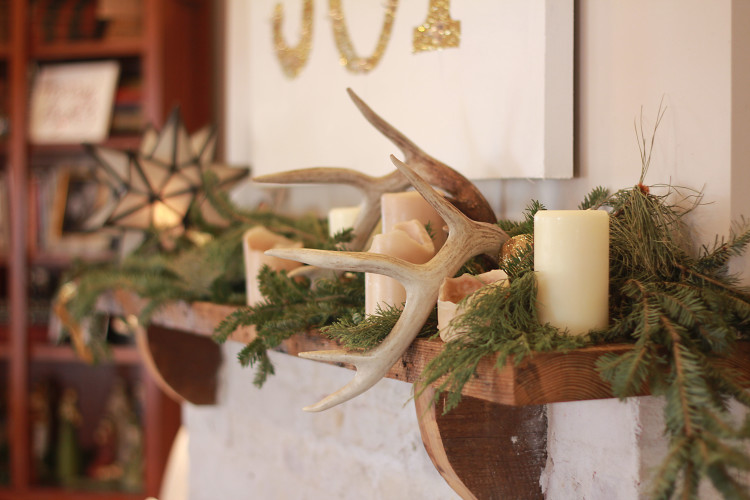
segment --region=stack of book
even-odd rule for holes
[[[141,0],[98,0],[97,17],[106,21],[106,29],[105,36],[108,38],[130,38],[139,36],[141,34],[142,20],[142,11]]]
[[[97,16],[98,0],[34,0],[31,8],[32,28],[32,40],[37,43],[46,44],[63,41],[74,41],[98,39],[103,36],[107,21]]]
[[[112,117],[111,134],[119,134],[140,133],[143,129],[144,123],[144,119],[142,111],[142,81],[139,75],[123,75],[120,80],[119,84],[115,93],[114,105]]]

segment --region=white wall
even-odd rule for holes
[[[704,189],[706,203],[694,214],[696,233],[710,243],[715,233],[726,234],[732,220],[750,212],[750,199],[744,192],[750,185],[748,119],[750,112],[748,34],[742,34],[750,3],[742,0],[578,0],[576,18],[576,179],[565,181],[482,181],[480,185],[501,217],[517,217],[530,198],[538,198],[550,208],[574,208],[586,192],[598,184],[614,189],[637,183],[641,165],[633,126],[642,109],[646,130],[651,130],[661,99],[668,109],[657,136],[653,162],[646,183],[666,183]],[[321,415],[307,415],[299,409],[344,384],[352,372],[274,354],[278,374],[260,391],[251,386],[251,371],[240,369],[234,359],[236,346],[227,346],[220,405],[210,408],[185,407],[184,414],[191,433],[192,500],[248,498],[388,498],[431,499],[456,497],[433,469],[420,443],[408,385],[386,380],[360,398]],[[601,410],[599,432],[611,439],[610,462],[557,461],[558,469],[549,468],[544,480],[550,498],[637,498],[652,466],[659,463],[658,452],[641,445],[662,434],[657,402],[635,400],[625,404],[613,403]],[[307,188],[291,192],[294,207],[316,207],[323,212],[330,206],[348,204],[357,199],[352,192],[343,189]],[[589,443],[577,441],[575,436],[557,434],[555,420],[592,403],[575,403],[578,407],[553,407],[550,411],[550,455],[586,454]],[[236,193],[241,200],[254,196],[251,186]],[[229,48],[229,65],[238,55]],[[576,416],[566,426],[584,421]]]

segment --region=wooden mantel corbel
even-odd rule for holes
[[[625,344],[584,348],[564,353],[540,353],[525,359],[520,364],[508,363],[500,372],[494,367],[494,359],[486,358],[478,365],[477,376],[466,384],[461,404],[446,415],[442,415],[443,401],[430,405],[434,392],[430,387],[415,402],[423,443],[435,466],[451,487],[464,499],[505,498],[543,498],[539,478],[546,462],[547,419],[544,404],[551,403],[610,398],[614,397],[608,384],[602,381],[595,369],[596,360],[604,354],[625,352],[631,348]],[[222,360],[220,347],[210,338],[215,328],[236,307],[200,302],[193,303],[175,302],[163,307],[153,316],[148,329],[136,325],[137,346],[146,366],[165,392],[178,400],[200,405],[210,405],[216,402],[217,376]],[[385,376],[411,383],[416,382],[423,369],[442,349],[442,341],[417,339]],[[136,317],[146,304],[145,300],[126,292],[114,292],[101,298],[97,308],[118,315]],[[285,341],[277,350],[292,356],[304,351],[332,349],[338,347],[334,342],[313,332],[302,332]],[[741,342],[733,357],[726,360],[727,365],[742,375],[741,383],[750,388],[750,342]],[[246,344],[255,338],[254,328],[242,328],[233,333],[231,340]]]

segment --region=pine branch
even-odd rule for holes
[[[583,201],[578,206],[578,210],[586,210],[590,209],[595,210],[603,206],[609,198],[609,190],[601,186],[596,186],[590,193],[586,195]]]
[[[331,324],[320,329],[320,333],[340,343],[346,350],[359,351],[365,351],[375,347],[391,332],[401,315],[401,308],[393,306],[388,306],[381,308],[379,304],[374,314],[370,315],[355,314],[348,317],[343,317]],[[437,320],[436,309],[430,315],[417,336],[426,337],[434,335],[437,330]]]
[[[502,229],[510,236],[516,236],[522,234],[533,234],[533,227],[534,215],[541,210],[546,210],[543,204],[536,200],[532,200],[523,213],[523,220],[519,221],[501,220],[496,223]]]

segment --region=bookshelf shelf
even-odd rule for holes
[[[36,157],[52,157],[62,155],[75,155],[82,154],[84,150],[83,146],[79,144],[46,144],[42,145],[36,144],[30,144],[30,154]],[[140,134],[120,134],[111,136],[104,140],[100,145],[122,150],[133,149],[137,149],[141,140]]]
[[[109,252],[74,256],[69,254],[44,251],[33,252],[29,259],[30,264],[47,268],[56,269],[65,269],[70,267],[77,258],[84,258],[88,262],[101,262],[111,260],[114,256],[113,252]]]
[[[39,61],[55,61],[77,59],[75,60],[106,58],[135,57],[143,55],[145,46],[143,38],[135,38],[131,39],[122,39],[68,42],[56,42],[52,44],[31,44],[31,56]]]
[[[108,500],[143,500],[144,494],[112,491],[86,491],[70,489],[70,490],[55,488],[41,488],[36,488],[24,493],[17,493],[7,496],[0,489],[0,500],[4,500],[6,498],[16,500],[74,500],[101,499],[105,498]]]
[[[42,343],[35,343],[30,346],[34,362],[59,363],[81,363],[80,359],[77,355],[72,347],[68,345],[58,345]],[[120,366],[140,366],[140,359],[135,346],[110,346],[111,358],[104,361],[99,364],[112,364]]]

